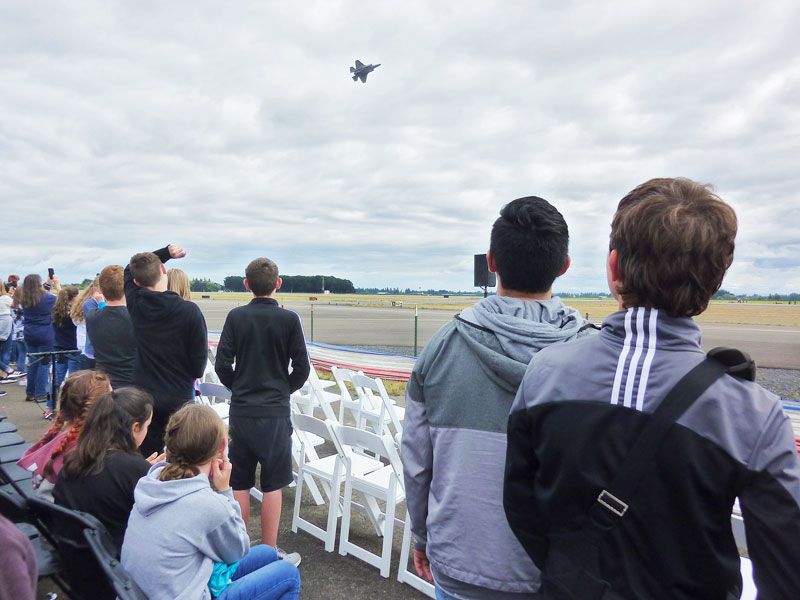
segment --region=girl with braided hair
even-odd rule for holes
[[[75,448],[89,409],[100,396],[111,391],[110,381],[105,374],[92,371],[79,371],[66,378],[59,394],[60,408],[54,422],[42,438],[29,449],[18,462],[20,466],[34,473],[33,482],[37,495],[53,502],[52,490],[67,454]]]
[[[166,462],[154,465],[146,476],[139,480],[134,493],[135,501],[124,537],[121,560],[124,568],[150,600],[178,600],[218,598],[222,600],[295,600],[299,597],[300,579],[296,566],[278,558],[274,548],[262,544],[251,548],[248,534],[230,487],[231,465],[227,458],[228,440],[226,427],[218,415],[207,405],[189,404],[176,411],[169,420],[165,430]]]

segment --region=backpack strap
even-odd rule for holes
[[[677,420],[710,386],[727,372],[726,366],[714,358],[709,357],[690,370],[667,394],[652,415],[629,451],[621,468],[610,484],[602,490],[588,512],[589,522],[580,534],[579,539],[570,552],[573,556],[572,563],[579,567],[576,579],[572,583],[562,582],[569,590],[569,597],[582,599],[605,599],[620,598],[600,576],[595,570],[599,567],[599,546],[603,538],[621,522],[635,496],[638,486],[645,477],[664,439]]]

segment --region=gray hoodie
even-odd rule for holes
[[[407,388],[406,411],[402,447],[407,503],[412,522],[416,548],[425,548],[438,586],[458,598],[529,599],[539,587],[539,573],[511,531],[503,510],[503,480],[506,449],[506,427],[510,408],[531,357],[543,347],[571,340],[591,329],[575,310],[565,306],[557,297],[546,301],[529,301],[497,296],[481,300],[438,331],[419,356]]]
[[[230,490],[220,493],[213,490],[206,475],[201,474],[189,479],[161,482],[158,477],[165,463],[153,467],[137,484],[134,494],[135,503],[129,519],[122,548],[122,565],[150,600],[210,600],[208,584],[214,562],[235,563],[249,552],[250,542],[239,507]]]

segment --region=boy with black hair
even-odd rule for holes
[[[423,350],[414,367],[407,389],[402,453],[407,504],[415,541],[414,560],[417,572],[437,586],[437,598],[524,600],[535,597],[540,574],[509,528],[502,509],[502,484],[508,412],[531,357],[543,347],[573,339],[591,328],[576,311],[552,296],[552,284],[570,267],[568,227],[562,215],[546,199],[525,196],[504,206],[493,226],[487,260],[489,269],[497,274],[497,295],[481,300],[438,331]]]
[[[167,276],[164,264],[171,259],[179,259],[186,256],[186,251],[179,246],[170,245],[157,251],[139,253],[131,257],[129,265],[124,269],[124,287],[127,309],[132,323],[136,346],[136,359],[133,380],[133,384],[150,392],[154,399],[153,417],[146,438],[139,448],[144,456],[149,456],[154,452],[161,453],[164,443],[164,430],[171,415],[183,405],[194,400],[194,382],[204,374],[208,358],[207,330],[205,320],[198,306],[192,302],[186,301],[174,292],[167,291]]]
[[[249,263],[245,272],[245,287],[255,295],[249,304],[231,310],[226,319],[216,354],[215,370],[221,382],[232,391],[229,425],[231,439],[230,459],[233,466],[231,485],[246,524],[250,513],[250,490],[255,484],[256,465],[260,465],[260,487],[263,494],[261,509],[262,542],[276,548],[282,503],[282,489],[293,481],[291,450],[290,394],[304,386],[310,372],[310,365],[300,321],[296,313],[281,308],[274,296],[282,284],[276,263],[266,258],[257,258]],[[300,561],[300,554],[279,551],[279,556],[297,565]]]
[[[541,570],[543,598],[642,598],[670,600],[709,598],[739,598],[742,588],[739,557],[731,526],[732,504],[739,497],[759,598],[800,599],[800,571],[795,568],[800,537],[800,467],[789,419],[783,412],[779,398],[751,381],[727,375],[720,364],[703,353],[699,328],[691,318],[705,310],[732,261],[737,224],[735,212],[707,186],[685,179],[652,179],[622,198],[612,222],[607,268],[609,288],[621,308],[605,320],[599,335],[552,347],[536,355],[526,373],[509,417],[504,502],[509,524],[529,556]],[[697,376],[714,368],[714,378]],[[693,377],[703,385],[684,386]]]

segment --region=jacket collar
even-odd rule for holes
[[[255,297],[249,302],[252,304],[271,304],[276,305],[279,303],[273,298],[261,298]]]
[[[639,307],[633,307],[613,313],[603,321],[600,336],[606,341],[614,345],[626,345],[631,346],[642,345],[647,346],[651,344],[662,349],[689,350],[701,350],[701,331],[693,319],[688,317],[673,317],[658,309]]]

